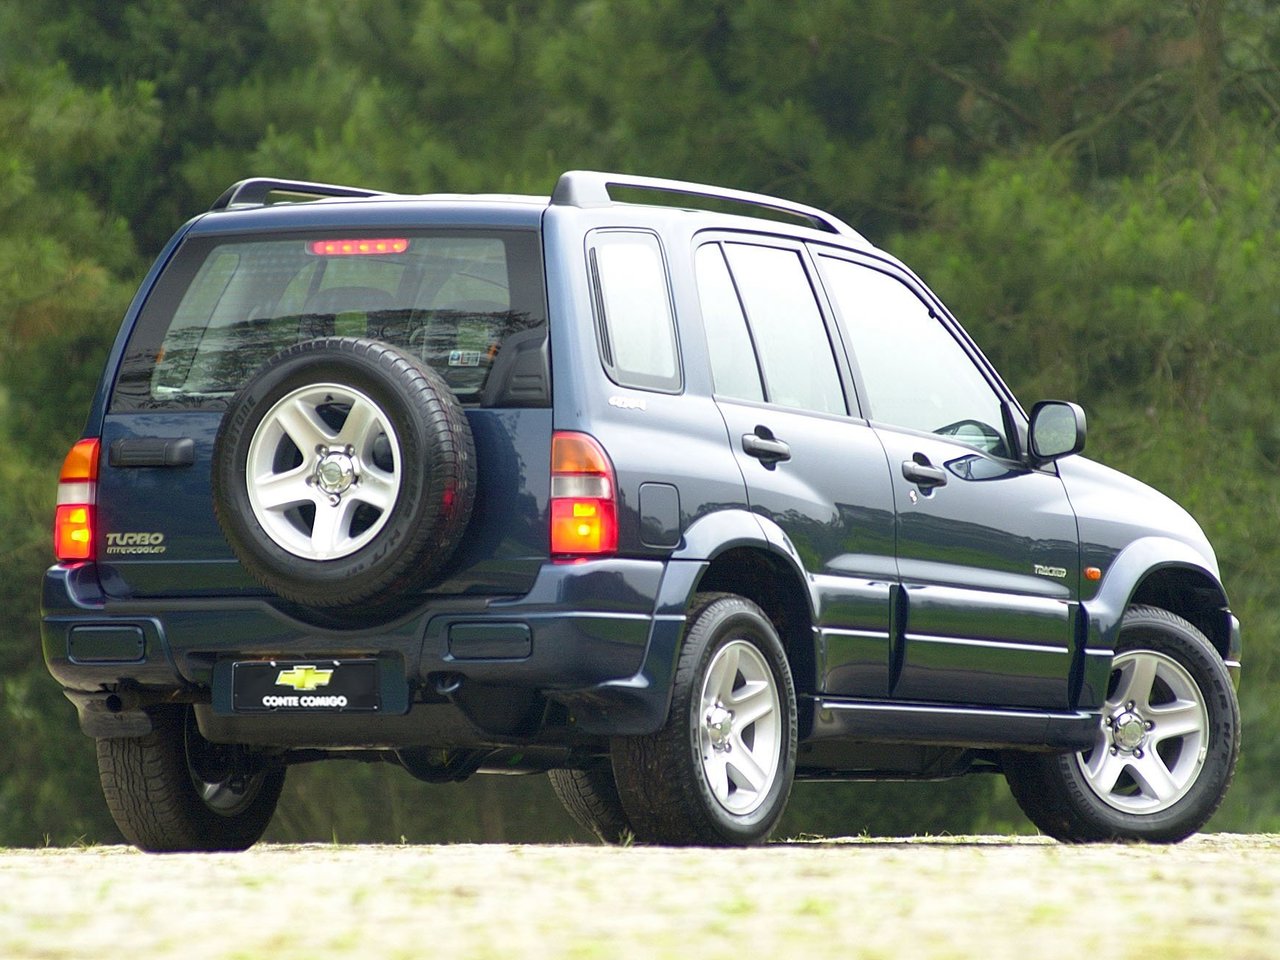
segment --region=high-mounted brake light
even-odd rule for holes
[[[610,554],[617,551],[618,533],[616,486],[613,468],[605,452],[596,440],[585,434],[557,431],[552,440],[550,528],[552,554],[560,558]]]
[[[370,239],[354,238],[352,239],[330,239],[309,241],[306,248],[310,254],[322,256],[336,256],[394,254],[404,253],[411,243],[408,238],[376,238]]]
[[[92,559],[94,554],[94,525],[100,442],[97,438],[87,438],[77,442],[65,458],[59,481],[54,529],[54,550],[57,561],[68,562]]]

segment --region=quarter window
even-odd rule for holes
[[[819,261],[860,370],[870,418],[883,423],[946,436],[995,455],[1007,456],[1009,448],[1005,434],[1002,401],[966,350],[923,301],[903,283],[888,274],[844,260],[823,256]]]
[[[656,236],[646,233],[618,231],[597,234],[590,252],[602,359],[611,379],[623,386],[668,392],[677,392],[682,388],[671,300],[661,248]]]

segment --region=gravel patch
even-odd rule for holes
[[[283,960],[342,957],[570,958],[739,960],[752,955],[931,960],[950,958],[1073,960],[1089,956],[1272,960],[1280,943],[1280,837],[1209,834],[1172,846],[1065,846],[1040,838],[975,837],[807,840],[742,850],[506,845],[386,846],[260,845],[241,855],[147,855],[126,847],[0,851],[0,956],[22,960],[131,956],[160,960]]]

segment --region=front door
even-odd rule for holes
[[[886,450],[894,491],[898,571],[903,590],[891,672],[891,694],[895,700],[1065,709],[1068,705],[1080,571],[1076,522],[1063,485],[1054,468],[1032,469],[1019,460],[1012,407],[986,363],[911,281],[888,268],[843,257],[821,256],[822,274],[849,337],[870,419]]]
[[[897,508],[897,554],[906,612],[902,644],[902,668],[893,689],[895,699],[1066,708],[1068,699],[1078,558],[1075,519],[1058,476],[1031,470],[951,441],[877,426],[890,458]],[[946,483],[936,485],[935,469]]]

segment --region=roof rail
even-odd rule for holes
[[[251,178],[237,182],[227,189],[210,207],[211,211],[221,210],[237,205],[266,205],[269,196],[276,194],[289,201],[307,201],[325,198],[346,197],[370,197],[384,195],[384,192],[363,188],[302,181],[284,180],[270,178]]]
[[[820,230],[861,239],[861,235],[846,223],[820,209],[771,196],[688,182],[615,173],[576,170],[564,173],[559,179],[551,198],[551,204],[584,207],[604,206],[614,202],[609,192],[611,187],[651,191],[725,201],[784,213],[807,221]]]

